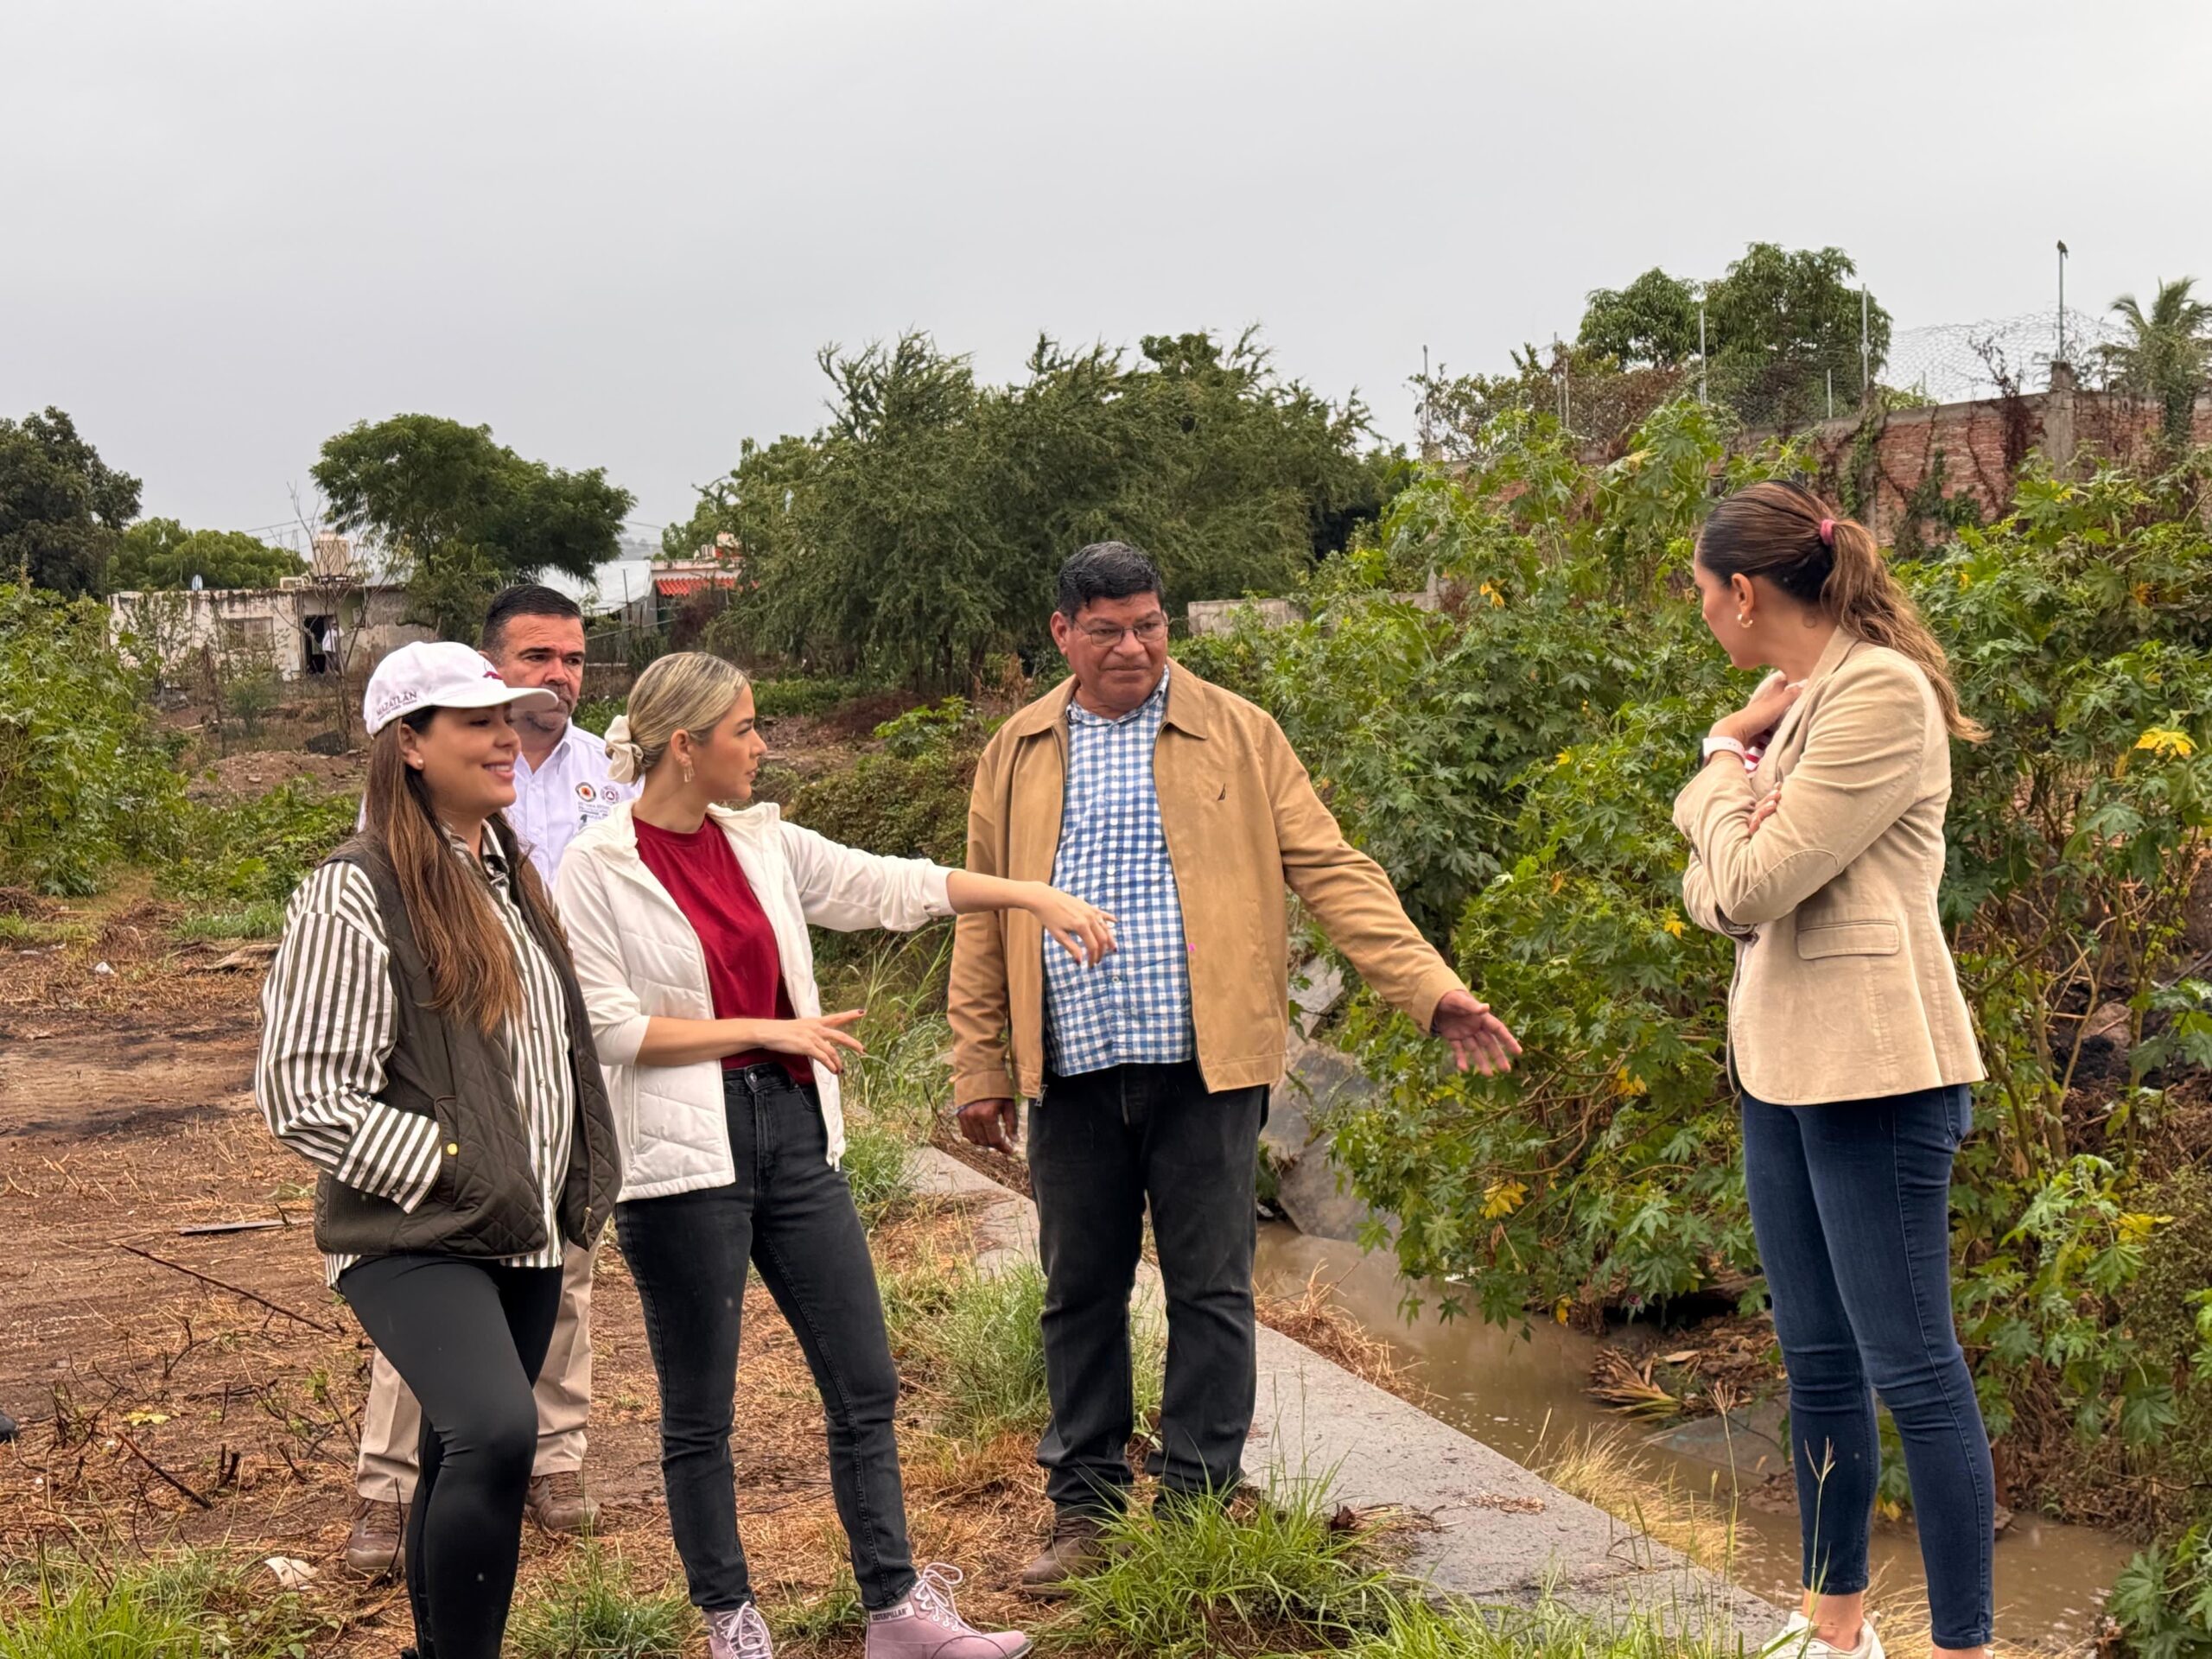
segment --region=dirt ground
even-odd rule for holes
[[[0,1557],[22,1560],[43,1543],[126,1552],[183,1541],[296,1557],[318,1568],[310,1598],[332,1623],[323,1652],[388,1654],[409,1639],[404,1596],[347,1576],[338,1558],[353,1510],[353,1471],[368,1348],[345,1306],[325,1287],[307,1224],[310,1169],[268,1135],[251,1102],[258,965],[217,969],[220,952],[167,944],[156,912],[121,900],[93,936],[54,950],[0,950],[0,1403],[22,1423],[21,1440],[0,1449]],[[789,1330],[756,1284],[749,1293],[740,1382],[739,1509],[764,1602],[810,1597],[830,1586],[845,1555],[828,1487],[820,1408]],[[616,1250],[600,1261],[594,1305],[594,1395],[586,1478],[606,1510],[605,1537],[637,1588],[657,1588],[677,1579],[658,1474],[654,1384],[634,1290]],[[1025,1445],[959,1451],[914,1432],[904,1437],[917,1559],[954,1560],[970,1573],[962,1606],[980,1619],[1039,1617],[1005,1592],[1048,1517]],[[930,1211],[893,1223],[878,1238],[889,1256],[965,1225],[957,1211]],[[524,1580],[554,1567],[574,1543],[528,1531]],[[278,1223],[257,1230],[192,1234],[181,1230],[232,1222]],[[850,1637],[822,1649],[858,1651]]]

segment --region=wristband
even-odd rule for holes
[[[1708,762],[1714,753],[1725,751],[1734,754],[1741,760],[1749,760],[1746,746],[1738,739],[1726,734],[1709,734],[1703,740],[1700,751],[1700,763]]]

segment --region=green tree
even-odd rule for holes
[[[665,544],[685,553],[727,532],[741,546],[747,576],[722,624],[723,644],[945,690],[967,684],[995,653],[1046,654],[1054,575],[1069,551],[1089,541],[1120,537],[1148,549],[1161,563],[1172,609],[1192,599],[1285,590],[1381,506],[1398,484],[1392,458],[1372,453],[1365,412],[1356,401],[1340,409],[1277,374],[1251,334],[1225,344],[1207,334],[1146,337],[1135,362],[1103,345],[1072,349],[1040,339],[1020,379],[1005,387],[980,385],[969,363],[917,334],[847,355],[827,347],[819,360],[833,387],[830,421],[812,436],[753,446]]]
[[[1693,285],[1655,267],[1641,275],[1622,290],[1599,289],[1589,293],[1577,338],[1577,344],[1610,356],[1624,365],[1675,366],[1694,358],[1699,347],[1697,296]]]
[[[1790,251],[1771,243],[1752,243],[1720,277],[1705,286],[1713,387],[1751,424],[1795,427],[1819,418],[1824,409],[1827,378],[1856,391],[1860,371],[1861,298],[1853,260],[1838,247]],[[1892,327],[1889,313],[1869,299],[1865,305],[1870,373],[1878,373],[1886,360]]]
[[[242,531],[188,531],[175,518],[155,518],[135,523],[124,531],[105,583],[111,592],[150,591],[188,588],[195,575],[208,589],[265,588],[305,569],[304,562],[290,550],[266,543]]]
[[[22,584],[73,595],[99,594],[123,528],[139,511],[140,480],[108,467],[65,411],[51,406],[22,420],[0,419],[0,570],[10,571]]]
[[[620,527],[635,501],[630,492],[607,482],[601,467],[573,473],[530,461],[493,441],[489,429],[427,415],[410,414],[357,426],[327,441],[312,473],[335,525],[377,543],[410,590],[413,617],[447,637],[472,638],[486,598],[499,587],[554,569],[582,578],[617,553]]]
[[[2192,439],[2195,402],[2204,387],[2209,329],[2212,329],[2212,306],[2194,297],[2194,277],[2161,281],[2147,313],[2133,295],[2120,296],[2109,308],[2128,327],[2130,339],[2101,349],[2115,386],[2158,401],[2161,410],[2161,432],[2167,444],[2176,452],[2187,448]]]

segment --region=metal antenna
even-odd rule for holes
[[[2065,265],[2069,250],[2063,240],[2060,238],[2056,245],[2058,258],[2058,294],[2057,348],[2054,361],[2059,363],[2066,362],[2064,283]]]

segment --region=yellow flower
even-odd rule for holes
[[[1497,588],[1490,582],[1484,581],[1478,588],[1478,593],[1488,599],[1493,607],[1503,607],[1505,603],[1504,598]]]
[[[1613,1089],[1617,1096],[1628,1098],[1641,1096],[1648,1093],[1648,1085],[1641,1078],[1635,1076],[1624,1065],[1618,1070],[1613,1081]]]
[[[2139,750],[2147,750],[2162,758],[2186,759],[2194,753],[2194,741],[2183,732],[2171,728],[2153,728],[2143,732],[2133,747]]]
[[[1570,749],[1559,752],[1555,759],[1556,766],[1563,767],[1570,764],[1573,758],[1573,753]]]
[[[1678,939],[1683,937],[1685,932],[1684,922],[1678,917],[1669,915],[1662,921],[1662,929],[1671,936]]]
[[[1491,1182],[1485,1189],[1481,1213],[1484,1219],[1496,1219],[1509,1216],[1520,1207],[1525,1200],[1528,1188],[1520,1181]]]
[[[1570,1299],[1562,1297],[1556,1301],[1553,1312],[1553,1316],[1558,1324],[1564,1325],[1568,1323],[1572,1306]]]

